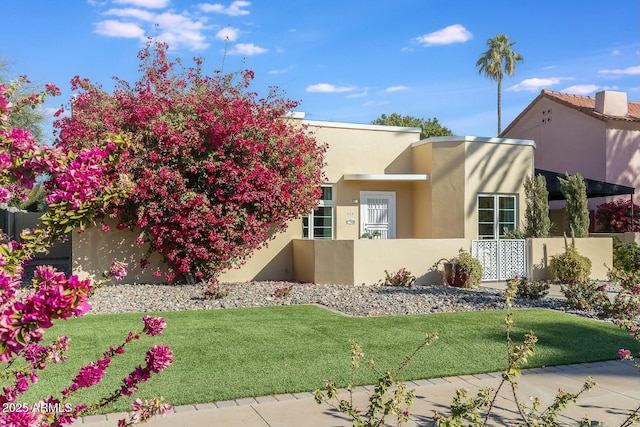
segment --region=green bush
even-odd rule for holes
[[[565,284],[571,282],[585,283],[589,280],[592,265],[590,259],[579,254],[575,246],[575,240],[572,234],[571,246],[568,244],[566,234],[565,237],[565,253],[551,257],[549,266],[549,270],[553,279]]]
[[[525,277],[521,278],[517,277],[511,280],[517,281],[516,288],[516,297],[531,300],[538,300],[548,295],[550,287],[548,283],[544,282],[536,281],[530,281]]]
[[[624,242],[618,237],[614,236],[613,241],[613,265],[616,270],[631,272],[637,271],[640,267],[640,247],[634,242]]]
[[[469,252],[465,250],[461,248],[455,262],[453,263],[457,264],[460,272],[466,275],[468,287],[473,287],[477,286],[481,283],[482,279],[482,266],[480,262],[475,258],[473,258]]]

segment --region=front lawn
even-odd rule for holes
[[[145,398],[164,396],[168,402],[177,405],[218,401],[244,397],[308,391],[322,387],[324,379],[333,379],[344,387],[350,371],[350,339],[359,340],[368,358],[373,358],[380,370],[392,369],[422,341],[428,332],[438,332],[440,339],[420,353],[402,373],[406,380],[499,371],[505,369],[505,311],[491,311],[363,318],[346,317],[315,306],[283,306],[279,307],[170,312],[160,313],[168,323],[164,336],[144,339],[129,347],[127,354],[115,360],[102,383],[80,396],[85,401],[90,401],[118,387],[119,381],[144,359],[144,354],[152,343],[163,342],[173,348],[175,363],[142,387],[138,397]],[[548,310],[517,310],[514,340],[532,329],[539,339],[535,355],[530,360],[530,366],[545,366],[616,359],[618,348],[636,348],[628,333],[609,323]],[[130,330],[140,331],[142,314],[119,314],[115,315],[91,315],[57,324],[47,335],[62,334],[70,336],[69,362],[49,368],[41,373],[41,380],[33,389],[41,397],[66,387],[82,365],[99,357],[108,346],[120,343]],[[130,407],[128,402],[121,401],[104,412],[122,411]],[[363,369],[359,384],[371,384],[375,379]]]

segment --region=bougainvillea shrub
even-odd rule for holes
[[[624,200],[617,200],[599,205],[596,211],[596,220],[601,226],[603,232],[628,232],[632,231],[636,232],[640,231],[640,206],[633,204],[633,220],[632,217],[632,202],[629,198]]]
[[[128,186],[121,186],[120,174],[114,167],[128,148],[127,140],[113,135],[90,148],[68,151],[38,143],[29,130],[11,127],[8,120],[15,109],[36,107],[47,97],[60,94],[56,86],[47,83],[45,91],[11,104],[12,92],[27,79],[23,78],[9,85],[0,84],[0,204],[24,196],[42,175],[48,178],[43,186],[47,194],[48,208],[35,228],[23,230],[16,240],[0,231],[0,374],[3,382],[0,391],[0,426],[59,426],[71,424],[81,416],[125,396],[130,396],[138,391],[138,386],[169,366],[173,360],[173,352],[163,344],[154,346],[146,352],[145,365],[139,365],[123,380],[120,387],[100,401],[71,405],[70,398],[82,390],[100,383],[113,358],[126,352],[125,347],[140,339],[140,334],[129,333],[122,343],[105,351],[99,359],[90,362],[80,369],[69,385],[55,395],[42,396],[42,400],[32,405],[20,401],[22,395],[38,383],[40,372],[52,364],[65,362],[68,337],[58,337],[48,346],[45,342],[45,333],[56,321],[84,315],[91,308],[88,299],[97,284],[90,279],[81,279],[76,275],[67,276],[51,266],[36,266],[30,288],[22,277],[25,268],[37,254],[47,250],[74,229],[81,231],[111,204],[127,198]],[[163,413],[171,407],[156,399],[144,402],[137,400],[132,406],[133,412],[130,419],[117,421],[119,426],[130,426],[155,414]],[[143,333],[153,336],[161,335],[166,325],[164,319],[145,316]],[[109,272],[105,272],[105,280],[123,278],[126,273],[126,264],[114,260]]]
[[[275,233],[285,228],[288,222],[314,209],[320,194],[325,148],[303,127],[285,118],[298,104],[280,96],[275,90],[264,99],[248,89],[254,76],[250,70],[228,75],[215,72],[212,77],[203,74],[203,60],[194,57],[195,67],[185,69],[179,60],[172,62],[167,57],[168,45],[150,42],[139,54],[141,78],[133,85],[118,79],[112,95],[86,79],[74,78],[71,85],[78,93],[73,102],[73,114],[59,119],[55,125],[60,132],[57,144],[78,149],[89,146],[106,134],[114,133],[129,137],[133,146],[130,156],[119,164],[120,170],[130,175],[134,188],[130,198],[112,214],[121,217],[121,227],[141,229],[138,243],[148,242],[152,249],[160,253],[171,268],[167,280],[183,275],[210,279],[226,268],[242,263],[252,251],[260,247]]]

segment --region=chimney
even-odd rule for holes
[[[628,114],[628,105],[626,92],[610,91],[602,91],[596,93],[595,107],[595,111],[604,115],[619,117],[626,117]]]

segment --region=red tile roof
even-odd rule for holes
[[[602,114],[595,111],[595,98],[593,97],[569,94],[547,90],[542,90],[539,96],[519,115],[501,134],[507,133],[524,115],[528,111],[542,98],[546,98],[563,105],[589,115],[603,121],[617,120],[640,123],[640,102],[628,102],[628,113],[626,117],[611,116]]]

